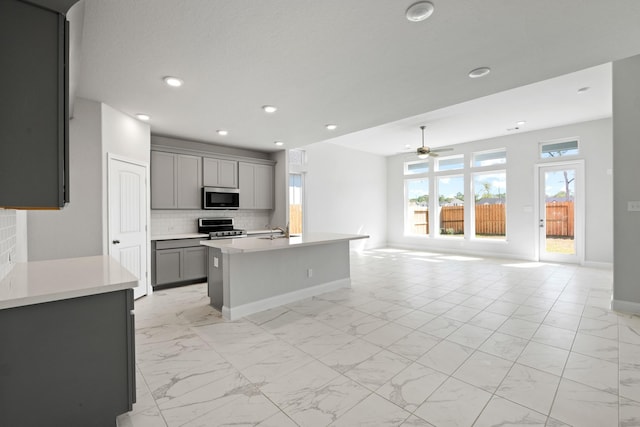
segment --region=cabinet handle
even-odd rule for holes
[[[118,240],[113,240],[112,243],[115,244],[120,244],[120,241]]]

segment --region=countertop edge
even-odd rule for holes
[[[233,246],[236,240],[240,244],[245,243],[250,238],[222,240],[210,240],[201,242],[201,245],[214,248],[220,249],[222,253],[234,254],[243,253],[259,252],[277,250],[292,249],[299,247],[327,244],[356,240],[366,239],[371,236],[365,235],[339,234],[330,233],[329,237],[316,240],[295,242],[286,245],[282,239],[274,239],[275,245],[250,248],[241,248]],[[303,233],[302,238],[306,237]],[[313,233],[309,236],[313,237]]]

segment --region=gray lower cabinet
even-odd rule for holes
[[[201,238],[195,239],[187,239],[163,240],[154,242],[154,253],[152,271],[152,282],[153,286],[168,286],[192,282],[202,281],[206,280],[207,274],[207,256],[206,247],[200,245]]]
[[[135,400],[135,338],[132,289],[111,292],[0,310],[0,426],[115,426],[117,415],[130,411]]]

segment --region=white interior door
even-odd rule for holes
[[[539,234],[539,260],[544,261],[579,263],[584,262],[584,199],[583,162],[563,162],[549,165],[542,165],[538,166],[539,184],[538,222]]]
[[[109,254],[135,275],[139,278],[139,284],[134,290],[134,297],[138,298],[147,294],[148,284],[148,269],[147,208],[147,190],[146,184],[147,166],[109,156],[108,169],[109,243]]]

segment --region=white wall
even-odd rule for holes
[[[103,171],[101,184],[102,192],[102,202],[104,207],[102,211],[103,253],[107,254],[109,250],[108,231],[108,178],[107,174],[108,154],[116,155],[122,158],[139,162],[147,165],[147,171],[149,175],[150,153],[150,126],[105,104],[101,104],[101,115],[102,131],[101,135],[102,167]],[[150,222],[149,210],[151,205],[148,199],[147,204],[147,222]],[[147,178],[147,194],[150,198],[150,182]]]
[[[97,255],[102,254],[102,181],[103,167],[101,163],[101,103],[79,98],[75,102],[74,118],[70,122],[69,130],[70,170],[70,202],[60,211],[29,211],[27,215],[28,255],[29,261]]]
[[[587,263],[609,263],[613,262],[612,249],[612,175],[608,172],[612,167],[612,119],[602,119],[594,121],[494,138],[457,145],[451,154],[465,153],[465,162],[472,152],[501,148],[507,148],[507,242],[439,237],[404,236],[404,187],[403,166],[406,156],[394,156],[387,159],[388,179],[388,219],[387,224],[388,242],[392,246],[465,253],[490,255],[532,260],[537,258],[535,247],[538,231],[534,209],[536,204],[535,183],[535,166],[539,161],[539,142],[570,137],[580,137],[580,154],[577,158],[585,160],[586,213],[586,236],[585,259]]]
[[[640,123],[640,55],[613,62],[613,117],[614,155],[615,225],[614,234],[615,248],[613,299],[613,308],[623,311],[640,313],[640,212],[630,212],[627,208],[628,201],[640,201],[640,147],[638,127]]]
[[[368,234],[371,238],[352,242],[351,249],[381,247],[386,245],[386,209],[387,187],[386,179],[387,171],[385,157],[350,149],[330,143],[318,143],[304,147],[307,154],[307,172],[305,178],[306,204],[305,209],[307,232],[326,232]]]

